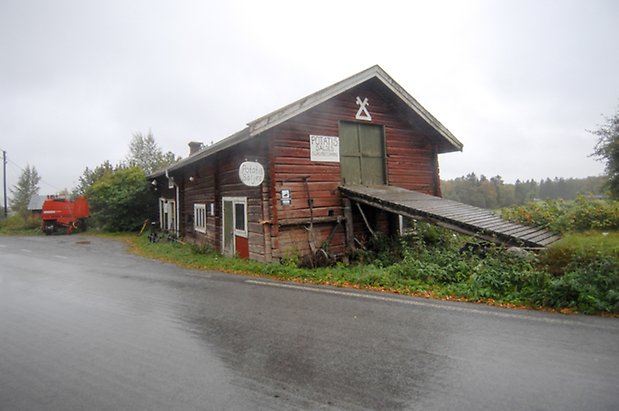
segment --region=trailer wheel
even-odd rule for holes
[[[85,219],[78,219],[75,223],[75,230],[78,232],[82,232],[86,231],[87,226],[86,221]]]
[[[50,222],[48,223],[44,223],[43,228],[43,230],[46,235],[50,235],[54,233],[56,231],[56,227],[54,222]]]

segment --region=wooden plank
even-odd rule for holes
[[[526,240],[530,240],[534,241],[537,239],[541,239],[555,234],[547,230],[542,228],[536,228],[532,227],[531,232],[527,233],[528,234],[520,235],[519,237]]]
[[[477,218],[472,218],[470,219],[458,217],[452,218],[452,219],[460,221],[467,224],[481,226],[481,225],[486,223],[495,221],[495,216],[481,216]]]
[[[539,244],[545,247],[561,239],[562,238],[558,235],[553,235],[553,236],[540,240],[539,239]]]
[[[516,228],[515,225],[507,221],[497,218],[493,220],[483,224],[475,224],[482,228],[487,230],[491,230],[504,233],[507,230]],[[517,227],[522,229],[522,226]]]
[[[528,238],[525,238],[529,241],[535,242],[537,243],[543,241],[547,239],[556,238],[558,239],[561,238],[554,233],[547,231],[543,230],[539,230],[542,232],[538,232],[538,234],[532,237]]]
[[[345,226],[346,240],[346,244],[349,250],[353,251],[355,250],[354,237],[354,232],[351,202],[348,198],[343,198],[344,208]]]
[[[519,235],[523,233],[527,232],[532,228],[525,226],[520,226],[520,228],[516,228],[509,230],[501,232],[502,235],[506,235],[515,237],[519,238]]]
[[[478,208],[462,204],[459,211],[457,202],[449,201],[413,192],[408,193],[403,189],[395,187],[340,187],[344,195],[358,201],[392,212],[415,218],[425,219],[458,231],[463,231],[492,239],[513,244],[522,244],[528,246],[541,246],[535,240],[556,239],[546,229],[529,227],[509,222],[497,216]]]

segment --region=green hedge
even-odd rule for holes
[[[598,230],[619,230],[619,201],[611,200],[595,199],[579,195],[575,201],[550,200],[528,203],[527,205],[503,209],[501,213],[503,218],[519,223],[544,227],[557,232],[564,233],[575,231]]]

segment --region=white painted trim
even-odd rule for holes
[[[222,197],[221,202],[221,247],[222,253],[224,252],[225,242],[224,240],[225,236],[224,228],[225,229],[225,211],[224,203],[227,201],[232,203],[232,211],[233,217],[232,226],[234,231],[234,235],[241,237],[248,238],[248,214],[247,197]],[[244,204],[244,212],[245,230],[236,230],[236,204]],[[235,254],[236,250],[235,242],[233,242],[233,251]]]
[[[206,233],[207,215],[206,204],[202,203],[195,203],[194,206],[194,212],[193,225],[194,231],[201,233]]]
[[[159,199],[159,213],[160,229],[162,230],[173,231],[178,232],[177,226],[178,226],[177,218],[178,212],[177,202],[175,200],[161,197]],[[164,218],[167,214],[167,224],[164,224]]]

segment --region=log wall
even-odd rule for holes
[[[272,259],[304,255],[328,243],[329,253],[340,254],[346,252],[347,248],[342,199],[338,188],[341,184],[340,162],[311,162],[310,157],[310,135],[338,136],[340,121],[384,126],[386,151],[386,174],[388,184],[435,195],[440,194],[437,155],[437,142],[429,137],[428,126],[409,111],[397,97],[380,85],[370,81],[313,108],[249,140],[227,149],[182,170],[177,177],[181,188],[181,231],[185,237],[207,244],[220,252],[222,245],[222,197],[247,197],[249,253],[252,259],[267,261]],[[259,187],[253,188],[243,185],[238,176],[239,165],[246,160],[260,162],[265,168],[265,182]],[[386,213],[365,207],[364,211],[373,229],[384,232],[393,231],[392,222]],[[207,204],[207,234],[195,232],[193,225],[193,206],[197,203]],[[354,233],[359,239],[368,237],[369,231],[357,208],[353,205],[352,210]],[[356,96],[368,99],[372,121],[355,120],[358,108]],[[290,205],[281,205],[281,189],[289,189],[292,196]],[[215,217],[208,213],[210,203],[215,204]]]
[[[316,222],[314,231],[315,245],[319,247],[330,234],[335,219],[343,216],[343,205],[338,188],[341,183],[340,163],[310,161],[310,135],[339,136],[339,121],[349,121],[384,126],[385,133],[387,184],[435,195],[440,193],[436,144],[428,137],[424,128],[415,124],[415,120],[395,96],[370,83],[366,83],[318,106],[278,126],[269,132],[273,186],[271,191],[273,196],[271,213],[278,231],[272,239],[272,253],[274,257],[285,257],[295,253],[304,254],[310,251],[310,240],[307,229],[310,219],[309,199],[313,200],[312,218]],[[356,103],[356,96],[368,99],[372,121],[355,120],[355,116],[359,107]],[[379,231],[389,231],[389,217],[371,210],[366,211]],[[332,238],[330,250],[337,253],[345,251],[346,247],[343,225]],[[355,235],[365,237],[369,233],[357,209],[353,207]],[[281,189],[291,189],[292,203],[288,207],[281,204]]]
[[[183,223],[182,230],[185,237],[201,244],[206,244],[220,252],[222,248],[222,198],[227,197],[247,197],[247,222],[249,249],[249,258],[264,261],[270,255],[270,249],[265,252],[265,233],[263,227],[263,187],[269,186],[268,173],[262,186],[258,187],[247,187],[240,180],[238,172],[240,164],[245,161],[257,161],[264,165],[267,160],[267,154],[266,145],[257,140],[242,143],[199,162],[199,166],[188,167],[184,170],[181,200],[182,214],[181,219]],[[193,224],[194,204],[207,204],[207,224],[206,233],[196,232]],[[210,203],[214,203],[215,215],[211,216],[209,212]],[[194,181],[189,181],[192,176]]]

